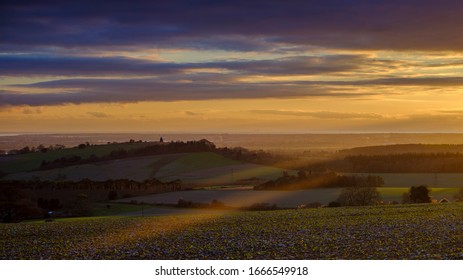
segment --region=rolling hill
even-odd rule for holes
[[[100,157],[109,155],[111,152],[123,149],[128,151],[154,145],[154,142],[135,142],[133,143],[116,143],[101,145],[93,145],[82,148],[75,147],[48,151],[44,153],[42,152],[34,152],[0,157],[0,171],[6,173],[13,173],[29,171],[38,169],[43,161],[52,161],[60,158],[72,156],[78,156],[83,159],[91,158],[91,155]]]
[[[36,155],[28,155],[29,161],[25,155],[14,162],[4,165],[3,170],[21,170],[3,177],[4,180],[65,180],[78,181],[84,179],[88,179],[96,181],[102,181],[114,179],[128,179],[138,181],[155,178],[162,181],[169,181],[180,180],[186,184],[203,185],[226,185],[233,184],[239,181],[254,178],[265,180],[277,178],[286,170],[267,166],[245,163],[227,158],[213,152],[195,152],[134,157],[91,163],[75,165],[52,169],[27,171],[23,170],[37,165],[40,160]],[[25,165],[21,168],[19,167],[21,163]]]

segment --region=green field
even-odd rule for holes
[[[146,210],[148,210],[152,207],[145,205],[146,206],[130,204],[112,203],[93,203],[92,206],[92,212],[93,216],[111,216],[122,215],[133,212],[140,212]]]
[[[280,207],[287,208],[295,208],[301,205],[316,202],[327,205],[328,203],[336,200],[341,192],[341,188],[312,189],[306,190],[282,191],[259,191],[232,189],[230,190],[217,188],[217,189],[182,191],[156,194],[117,200],[123,202],[128,203],[132,200],[136,200],[139,202],[154,204],[176,204],[180,198],[189,201],[200,203],[209,203],[213,200],[217,200],[228,206],[235,207],[246,207],[258,203],[262,203],[275,204]],[[403,194],[409,191],[409,188],[393,188],[385,187],[378,189],[382,199],[386,203],[394,201],[401,203]],[[459,188],[430,188],[430,195],[433,199],[438,201],[445,198],[449,201],[454,201],[454,195],[458,193]]]
[[[449,203],[445,204],[435,204],[359,207],[311,209],[258,212],[219,212],[215,214],[175,215],[152,217],[106,217],[73,219],[54,222],[7,224],[0,224],[0,259],[7,259],[463,259],[462,247],[463,241],[463,203]]]
[[[170,154],[161,155],[138,157],[86,164],[77,165],[54,169],[28,172],[20,172],[8,175],[4,179],[8,180],[12,179],[29,180],[39,178],[42,180],[67,180],[78,181],[86,178],[96,181],[103,181],[113,179],[129,179],[139,181],[155,178],[164,181],[173,181],[178,179],[185,183],[190,184],[210,185],[219,184],[232,184],[237,181],[257,177],[265,180],[274,179],[282,175],[284,169],[270,167],[254,164],[244,163],[227,158],[212,152],[202,152],[198,153]]]
[[[86,147],[82,149],[76,148],[69,148],[49,151],[45,153],[39,152],[29,153],[11,156],[3,157],[0,158],[0,171],[7,173],[15,173],[33,170],[39,168],[43,160],[48,161],[53,161],[53,160],[68,156],[79,156],[83,159],[89,158],[92,154],[99,157],[108,155],[113,151],[121,149],[130,150],[144,147],[153,144],[148,142],[144,142],[140,143],[136,142],[137,143],[118,143],[102,145],[94,145]]]

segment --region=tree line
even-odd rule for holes
[[[1,186],[9,186],[21,189],[36,191],[41,191],[48,190],[52,191],[69,190],[95,191],[102,190],[108,191],[112,190],[131,191],[139,190],[148,191],[154,193],[175,191],[182,190],[182,182],[179,180],[168,182],[162,182],[154,178],[141,181],[142,182],[126,179],[120,179],[101,181],[94,181],[89,179],[85,179],[78,181],[52,181],[47,180],[43,181],[39,180],[5,180],[1,181]]]
[[[124,179],[101,181],[94,181],[87,179],[75,182],[73,181],[17,181],[1,181],[0,188],[0,221],[5,222],[17,222],[25,219],[46,217],[50,211],[65,211],[67,216],[86,216],[91,214],[91,202],[117,199],[120,194],[125,194],[121,197],[129,197],[133,195],[142,195],[166,192],[178,191],[183,189],[182,184],[180,180],[169,182],[162,182],[156,179],[151,179],[140,182]]]
[[[363,155],[347,156],[344,160],[346,164],[347,172],[360,172],[383,173],[401,172],[408,173],[425,173],[429,172],[438,173],[442,173],[463,172],[463,154],[459,153],[428,153],[424,154],[408,153],[402,154],[372,155]]]
[[[39,170],[59,168],[68,166],[85,164],[133,157],[155,155],[177,153],[204,152],[214,151],[216,148],[214,144],[206,139],[197,141],[177,142],[171,142],[163,144],[159,143],[129,150],[121,148],[111,151],[108,155],[98,156],[92,154],[87,158],[83,158],[78,155],[70,155],[48,161],[44,160],[41,163]],[[81,149],[85,149],[88,145],[82,144],[78,146]]]
[[[23,154],[39,152],[44,153],[55,150],[60,150],[65,148],[65,146],[60,144],[50,145],[47,148],[44,144],[40,144],[36,147],[32,146],[33,147],[26,146],[20,149],[13,149],[8,151],[0,150],[0,155],[10,155]]]
[[[301,170],[295,175],[291,175],[287,172],[284,172],[282,176],[274,180],[270,180],[261,184],[255,186],[253,190],[295,190],[302,189],[325,188],[333,188],[364,187],[368,186],[371,187],[380,187],[384,185],[384,181],[382,177],[373,175],[364,176],[352,175],[341,175],[334,172],[311,173]]]
[[[343,156],[352,155],[377,155],[400,154],[408,153],[423,154],[429,154],[433,153],[437,154],[454,153],[463,153],[463,144],[396,144],[394,145],[387,145],[375,146],[359,147],[342,150],[338,151],[338,154]]]
[[[381,196],[379,192],[376,187],[370,186],[357,186],[355,187],[348,187],[343,189],[337,199],[329,204],[330,207],[345,206],[364,206],[382,204]],[[418,186],[412,186],[407,192],[403,194],[402,199],[403,204],[431,203],[432,201],[429,188],[425,185]],[[444,200],[440,202],[449,202]],[[395,202],[396,204],[399,202]]]
[[[194,141],[181,142],[181,141],[165,143],[159,143],[129,150],[121,148],[112,151],[107,155],[101,156],[97,156],[93,154],[86,158],[76,155],[70,155],[52,160],[43,160],[38,170],[43,170],[67,167],[68,166],[86,164],[112,160],[143,156],[182,153],[207,152],[214,152],[223,156],[229,158],[239,161],[260,164],[266,164],[271,165],[281,160],[281,156],[276,156],[262,150],[256,151],[252,151],[241,147],[231,148],[226,147],[222,148],[217,148],[215,144],[205,139]],[[88,146],[82,143],[79,148],[84,149]]]

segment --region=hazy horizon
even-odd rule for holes
[[[46,146],[58,144],[73,147],[86,142],[93,144],[105,144],[109,142],[126,142],[130,140],[157,141],[162,137],[167,141],[187,141],[205,139],[213,142],[220,147],[242,147],[254,150],[264,150],[285,152],[328,151],[365,146],[404,144],[463,144],[463,134],[459,133],[345,133],[341,134],[331,133],[289,134],[223,133],[44,133],[8,134],[4,135],[0,134],[0,150],[7,151],[22,148],[26,146],[35,147],[41,144]]]

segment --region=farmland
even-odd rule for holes
[[[117,143],[101,145],[95,145],[86,147],[83,149],[76,148],[71,148],[52,150],[45,153],[38,152],[15,155],[14,157],[0,157],[0,170],[7,173],[15,173],[33,170],[39,168],[43,160],[49,161],[68,156],[78,156],[84,159],[88,158],[93,155],[96,156],[107,156],[113,151],[121,149],[130,150],[152,145],[152,143],[146,142],[135,143]]]
[[[128,203],[133,200],[146,203],[155,204],[176,204],[180,198],[189,201],[201,203],[209,203],[213,200],[217,200],[228,206],[237,207],[244,207],[259,203],[275,204],[280,207],[289,208],[294,208],[300,205],[316,202],[326,204],[337,199],[342,189],[338,188],[311,189],[307,190],[281,191],[255,191],[248,189],[225,189],[198,190],[184,191],[156,194],[118,200],[122,202]],[[400,188],[384,187],[378,189],[381,195],[382,200],[386,202],[394,201],[401,202],[403,194],[410,189],[405,187]],[[437,200],[446,199],[452,201],[454,196],[460,190],[457,188],[430,188],[430,194],[433,199]]]
[[[138,181],[155,178],[164,181],[171,181],[179,179],[186,183],[210,185],[213,184],[229,184],[241,180],[257,177],[266,180],[275,178],[281,175],[285,169],[283,169],[248,163],[244,163],[224,157],[215,153],[209,152],[201,152],[197,153],[185,153],[145,156],[86,164],[75,165],[61,168],[28,172],[20,172],[8,175],[4,179],[8,180],[12,179],[29,180],[36,178],[43,180],[56,180],[59,178],[66,178],[66,180],[78,181],[86,178],[97,181],[103,181],[113,179],[130,179]]]
[[[59,220],[50,223],[40,222],[35,223],[1,224],[0,255],[1,259],[463,259],[462,247],[463,241],[463,204],[459,203],[407,205],[311,209],[257,212],[220,212],[209,214],[172,215],[152,217],[102,217]]]

